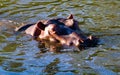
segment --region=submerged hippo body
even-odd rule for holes
[[[34,24],[28,24],[17,29],[17,32],[25,31],[27,35],[28,34],[32,35],[34,39],[39,39],[40,41],[43,40],[48,40],[53,42],[57,42],[63,45],[72,46],[73,46],[77,47],[81,49],[82,48],[89,47],[93,47],[97,45],[98,41],[98,39],[94,37],[90,36],[88,37],[85,35],[84,34],[80,29],[78,25],[78,21],[74,20],[73,15],[69,15],[71,16],[68,16],[68,18],[58,18],[47,20],[41,20]]]

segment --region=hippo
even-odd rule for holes
[[[95,37],[90,35],[91,36],[86,36],[83,31],[79,28],[78,21],[74,19],[73,15],[71,14],[66,18],[54,18],[46,20],[40,20],[36,23],[29,24],[22,26],[18,28],[17,28],[16,32],[20,32],[25,31],[25,33],[31,35],[33,38],[34,39],[38,41],[41,41],[46,40],[52,42],[59,43],[63,46],[65,45],[71,47],[69,46],[73,46],[79,48],[80,50],[88,47],[94,47],[98,45],[98,43],[99,39]]]

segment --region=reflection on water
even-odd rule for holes
[[[106,0],[98,1],[83,1],[75,0],[77,1],[70,0],[72,1],[66,0],[44,0],[46,1],[40,0],[1,0],[0,3],[0,74],[3,75],[56,75],[107,75],[115,75],[120,74],[120,42],[120,1],[118,0],[114,0],[104,1]],[[65,17],[72,13],[79,22],[81,29],[86,33],[94,35],[100,38],[101,39],[101,43],[98,47],[90,48],[80,52],[75,52],[71,51],[74,49],[63,49],[66,50],[70,50],[67,52],[57,53],[47,52],[45,51],[49,50],[50,45],[48,44],[44,44],[44,45],[30,38],[32,37],[23,33],[19,35],[14,35],[14,29],[19,26],[24,24],[29,23],[35,22],[41,19],[46,19],[54,17]],[[57,48],[60,49],[62,48]]]

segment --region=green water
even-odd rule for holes
[[[96,0],[0,0],[0,75],[120,75],[120,1],[118,0],[102,0],[98,1]],[[31,23],[39,21],[38,20],[51,18],[56,17],[61,17],[66,18],[69,14],[73,14],[75,19],[79,21],[79,25],[82,30],[86,33],[99,37],[101,41],[99,46],[93,48],[89,48],[83,51],[78,52],[74,52],[71,50],[67,52],[57,53],[45,52],[47,53],[41,53],[41,50],[47,49],[48,50],[50,49],[44,47],[49,47],[40,45],[42,47],[38,48],[39,43],[34,40],[31,39],[28,35],[22,34],[18,35],[14,35],[14,29],[19,26],[24,24]]]

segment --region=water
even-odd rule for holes
[[[74,0],[20,0],[1,0],[0,3],[0,75],[120,75],[120,1],[118,0],[103,0],[99,1],[91,0],[82,1],[78,0],[72,1]],[[75,19],[79,21],[79,25],[82,30],[86,33],[97,36],[101,39],[101,43],[98,47],[90,48],[87,49],[83,51],[78,52],[74,52],[71,50],[67,52],[58,53],[54,53],[48,52],[42,53],[41,50],[49,50],[48,45],[44,46],[40,45],[40,48],[38,48],[38,44],[39,44],[37,41],[31,39],[30,36],[23,34],[18,35],[14,35],[14,29],[19,26],[27,23],[31,23],[36,22],[41,19],[46,19],[54,17],[67,17],[67,16],[72,13],[73,14]]]

